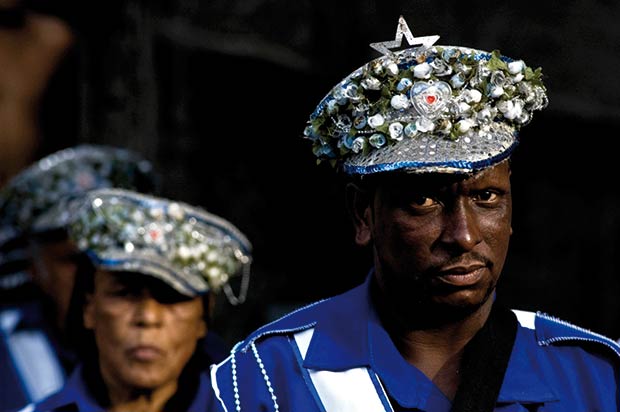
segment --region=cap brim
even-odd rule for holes
[[[413,137],[405,137],[399,142],[376,149],[367,154],[359,153],[346,160],[343,166],[345,173],[359,175],[401,170],[417,173],[469,173],[489,167],[502,161],[509,157],[518,144],[518,139],[515,131],[500,126],[485,134],[468,134],[456,140],[452,140],[426,133],[419,134]]]
[[[206,294],[209,290],[209,285],[205,279],[194,274],[186,273],[182,269],[171,266],[167,260],[159,256],[154,256],[150,254],[147,256],[141,256],[142,254],[131,253],[125,254],[117,252],[115,253],[99,254],[89,251],[88,254],[96,268],[102,269],[114,272],[134,272],[146,275],[152,276],[162,281],[181,294],[190,297],[200,296]]]

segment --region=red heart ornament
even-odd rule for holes
[[[431,80],[427,82],[421,81],[416,82],[411,89],[410,99],[414,109],[421,117],[429,119],[434,119],[441,116],[447,104],[452,98],[452,89],[447,82]]]

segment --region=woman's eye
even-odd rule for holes
[[[140,291],[130,287],[117,287],[115,288],[111,288],[111,289],[107,291],[110,296],[121,297],[129,298],[134,297],[139,295]]]
[[[127,288],[115,288],[110,291],[110,294],[114,296],[126,296],[130,294],[131,293],[129,289]]]

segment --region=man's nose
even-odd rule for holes
[[[462,251],[469,251],[482,241],[480,223],[475,213],[472,209],[472,205],[468,204],[465,199],[459,199],[450,210],[445,212],[444,225],[441,241],[445,244],[452,246],[454,249]]]

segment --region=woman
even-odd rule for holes
[[[133,412],[184,411],[204,411],[210,409],[213,401],[207,374],[209,359],[202,343],[208,332],[208,291],[218,291],[234,275],[249,270],[251,246],[243,234],[227,221],[189,205],[118,189],[105,189],[89,192],[86,197],[67,204],[63,212],[71,217],[68,229],[71,238],[82,252],[68,325],[73,338],[78,344],[82,361],[63,389],[30,409],[37,411],[129,411]]]

